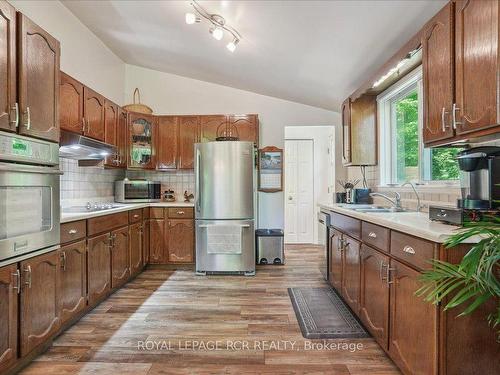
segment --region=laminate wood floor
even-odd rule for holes
[[[317,246],[287,246],[285,266],[258,266],[256,277],[219,276],[197,277],[192,271],[148,269],[111,296],[54,341],[53,345],[26,368],[21,374],[121,374],[311,374],[363,375],[368,374],[399,374],[398,370],[373,339],[329,340],[307,340],[302,337],[287,291],[287,287],[320,286],[325,285],[318,267],[322,253]],[[327,343],[330,347],[311,347]]]

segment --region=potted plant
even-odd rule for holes
[[[465,309],[458,316],[470,314],[483,304],[493,298],[497,301],[495,311],[486,317],[492,329],[497,329],[497,339],[500,339],[500,230],[500,217],[493,217],[491,222],[477,222],[467,224],[464,229],[449,238],[445,243],[446,248],[452,248],[462,243],[469,238],[477,236],[481,238],[479,242],[474,243],[458,265],[439,260],[431,260],[433,268],[423,273],[421,279],[423,286],[416,291],[416,295],[424,297],[425,301],[436,304],[449,297],[444,306],[445,310],[461,306]]]

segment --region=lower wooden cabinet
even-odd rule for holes
[[[172,263],[192,263],[194,260],[194,221],[191,219],[170,219],[168,222],[168,232],[167,236],[168,240],[168,261]]]
[[[150,238],[149,249],[149,262],[153,264],[162,264],[168,262],[168,254],[166,246],[165,229],[165,219],[155,219],[149,221]]]
[[[417,374],[428,375],[437,374],[438,370],[437,352],[438,338],[438,308],[426,302],[421,298],[415,295],[415,291],[419,288],[420,284],[418,280],[420,276],[419,272],[391,258],[390,264],[389,283],[391,283],[390,292],[390,322],[389,353],[392,359],[405,374]]]
[[[58,293],[60,282],[60,256],[59,251],[54,251],[20,262],[20,270],[22,279],[23,287],[20,300],[20,341],[21,356],[25,356],[39,345],[44,343],[57,332],[60,324],[60,301]]]
[[[111,256],[110,252],[111,240],[110,234],[107,233],[88,239],[88,301],[89,305],[94,305],[107,296],[111,288]]]
[[[111,256],[111,288],[116,288],[127,282],[130,275],[129,246],[129,235],[128,226],[113,231],[111,234],[111,244],[110,248]]]
[[[358,313],[359,307],[360,281],[360,242],[353,239],[348,236],[344,236],[343,247],[342,254],[343,254],[342,287],[342,294],[345,300],[354,312]]]
[[[18,296],[20,285],[20,273],[16,264],[0,267],[0,373],[14,364],[17,358],[18,334]]]
[[[130,271],[131,275],[137,274],[142,269],[143,265],[143,226],[142,221],[138,223],[134,224],[129,227],[129,235],[130,239],[129,243],[130,265]]]
[[[61,265],[61,277],[59,298],[61,306],[61,324],[65,323],[74,317],[86,307],[86,277],[87,273],[86,254],[86,241],[83,240],[78,242],[64,246],[60,249]]]
[[[343,241],[343,237],[342,233],[336,230],[330,230],[330,236],[329,240],[330,244],[329,250],[330,252],[329,279],[332,286],[340,293],[342,288],[342,278],[343,260],[341,246],[341,241]]]
[[[143,260],[144,264],[148,264],[150,260],[150,221],[148,220],[144,220],[143,225]]]
[[[389,265],[389,257],[366,245],[362,245],[360,253],[360,303],[359,316],[361,320],[373,336],[380,346],[387,350],[388,345],[389,307],[389,285],[386,281],[386,272]]]

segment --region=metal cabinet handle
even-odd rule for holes
[[[179,215],[183,215],[186,213],[183,211],[177,211],[177,214]]]
[[[87,131],[86,131],[88,135],[90,132],[91,126],[90,121],[91,120],[87,119]]]
[[[26,108],[26,113],[25,111],[26,120],[25,124],[24,124],[27,130],[30,130],[31,126],[31,119],[30,110],[29,106],[27,107]]]
[[[447,128],[445,120],[445,116],[448,112],[446,110],[444,106],[442,109],[441,115],[441,119],[442,131],[445,132],[446,132],[446,128]]]
[[[133,217],[134,218],[139,218],[139,215],[138,214],[134,214]]]
[[[392,271],[396,272],[396,268],[390,268],[388,264],[386,271],[386,281],[387,287],[390,287],[390,283],[391,284],[395,283],[394,277],[391,281],[391,273]]]
[[[61,254],[61,267],[64,272],[66,269],[66,253],[64,250]]]
[[[463,125],[463,123],[456,120],[456,112],[460,110],[460,108],[455,104],[457,103],[453,103],[452,110],[452,111],[453,129],[457,129],[457,125]]]
[[[403,252],[410,254],[415,254],[415,252],[414,248],[408,245],[406,245],[405,247],[404,245]]]
[[[377,238],[377,237],[376,233],[372,232],[371,232],[367,235],[372,238]]]
[[[32,273],[31,266],[29,265],[23,270],[26,275],[26,281],[23,283],[29,288],[31,288],[32,284]]]
[[[70,229],[68,232],[68,234],[72,235],[77,233],[79,232],[75,229]]]
[[[17,294],[20,294],[21,290],[21,278],[19,269],[17,269],[13,274],[12,272],[12,276],[15,277],[15,286],[13,286],[13,289],[16,289]]]
[[[14,106],[11,107],[11,110],[14,111],[14,120],[9,121],[16,126],[14,127],[17,128],[18,128],[19,124],[19,106],[17,102],[16,102]]]
[[[82,117],[82,133],[85,133],[85,119],[86,118]]]
[[[379,276],[381,281],[385,281],[386,279],[387,278],[383,276],[383,269],[384,267],[388,267],[388,264],[385,264],[384,261],[380,261]]]

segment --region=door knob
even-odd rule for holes
[[[293,198],[294,197],[290,196],[288,198],[289,201],[293,200]]]

